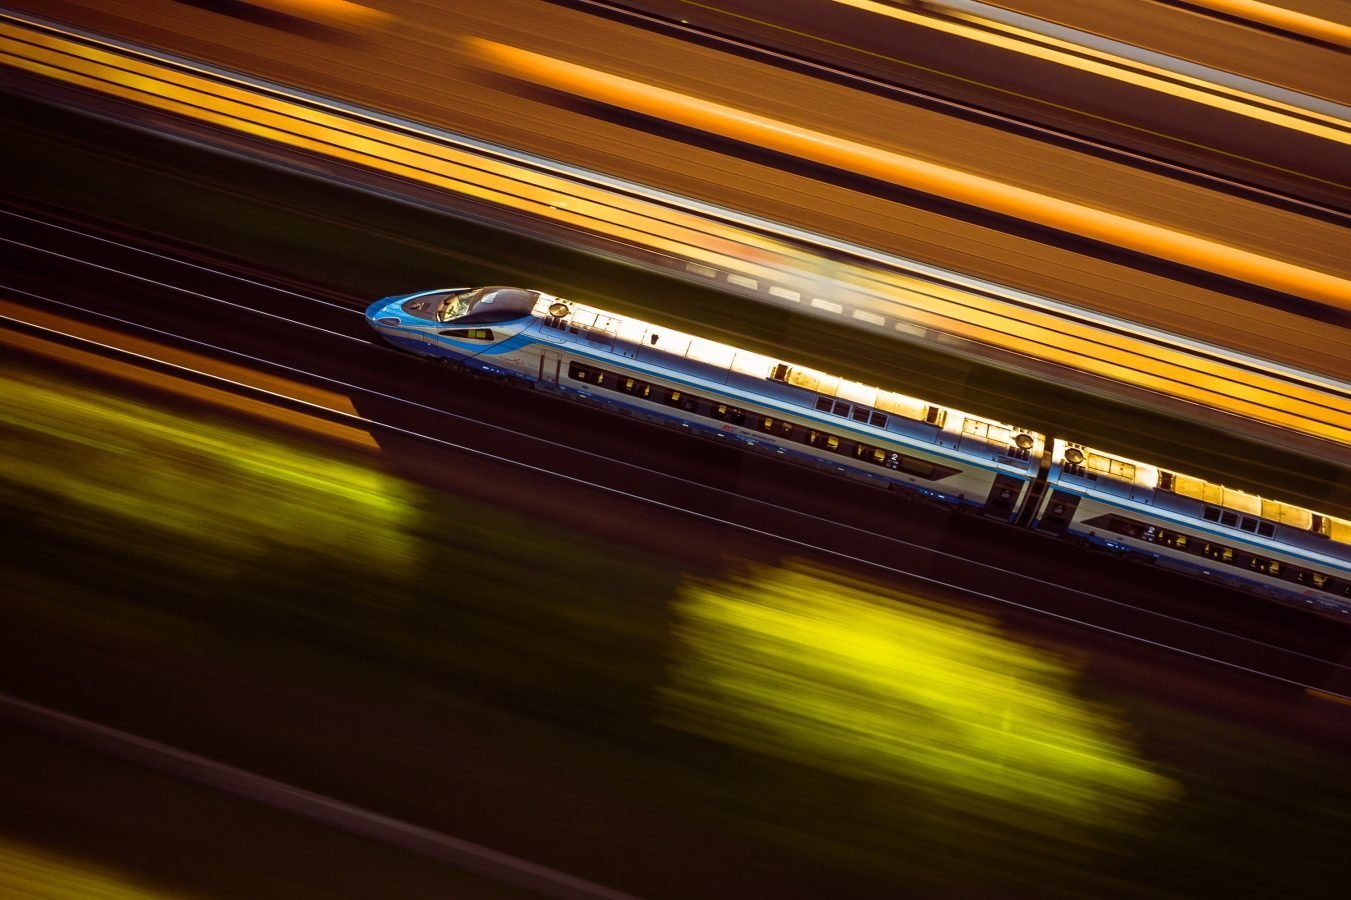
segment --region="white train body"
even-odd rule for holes
[[[940,503],[969,508],[998,519],[1284,600],[1314,605],[1326,613],[1351,614],[1351,523],[1233,490],[979,416],[855,382],[670,329],[532,291],[509,288],[463,288],[384,298],[366,310],[371,326],[393,345],[494,377],[518,380],[567,398]]]

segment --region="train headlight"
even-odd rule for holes
[[[1017,447],[1023,450],[1029,450],[1034,446],[1035,441],[1029,434],[1021,433],[1015,436],[1014,441]]]
[[[555,302],[549,306],[548,310],[550,315],[556,318],[562,318],[570,314],[570,309],[568,305],[561,302]]]
[[[1075,447],[1070,447],[1065,452],[1065,460],[1070,463],[1076,465],[1082,464],[1085,458],[1083,451]]]

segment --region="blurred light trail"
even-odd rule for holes
[[[870,146],[493,41],[470,39],[473,47],[498,70],[587,99],[916,190],[1218,274],[1351,311],[1351,281],[1193,235],[995,181],[991,179]]]
[[[917,594],[799,561],[777,568],[750,566],[726,580],[687,583],[677,606],[679,646],[673,656],[670,686],[663,691],[665,718],[692,732],[870,783],[877,788],[905,784],[964,822],[953,827],[949,815],[935,815],[934,827],[958,850],[992,831],[1061,833],[1068,826],[1080,839],[1098,830],[1130,832],[1151,807],[1177,798],[1177,785],[1143,761],[1111,711],[1076,698],[1074,669],[1057,656],[1007,638],[996,621]]]
[[[1243,19],[1283,31],[1346,47],[1351,49],[1351,27],[1343,24],[1253,0],[1186,0],[1187,5],[1211,9],[1234,18]]]
[[[380,446],[368,430],[334,422],[269,402],[253,399],[53,341],[6,329],[0,329],[0,344],[126,381],[171,393],[236,413],[297,429],[365,450],[378,450]],[[0,319],[32,326],[51,333],[73,336],[97,346],[111,348],[142,360],[164,364],[183,371],[197,373],[356,417],[356,409],[346,396],[160,344],[84,323],[77,320],[36,310],[0,298]]]
[[[394,18],[391,14],[348,0],[243,0],[245,4],[329,25],[357,28],[375,28],[386,24]]]
[[[1338,380],[1186,338],[763,219],[257,81],[94,38],[71,39],[49,27],[30,27],[17,17],[0,18],[0,62],[104,94],[514,210],[562,228],[548,234],[594,250],[596,242],[640,265],[663,266],[755,296],[761,301],[850,324],[933,340],[987,361],[996,349],[1000,363],[1100,392],[1124,394],[1133,402],[1184,404],[1186,412],[1241,431],[1259,425],[1281,428],[1283,443],[1295,436],[1351,446],[1351,387]]]
[[[1337,105],[1320,103],[1308,97],[1308,105],[1299,105],[1190,75],[1182,70],[1195,67],[1180,60],[1177,71],[1078,44],[956,9],[942,2],[934,3],[944,14],[939,16],[869,0],[831,0],[836,3],[940,31],[1170,95],[1337,142],[1351,145],[1351,130],[1345,117],[1320,111],[1314,105],[1340,109]],[[962,24],[953,19],[965,20],[973,25]]]

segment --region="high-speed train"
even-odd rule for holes
[[[1011,524],[1338,616],[1351,616],[1351,522],[1233,489],[1068,440],[1042,434],[535,291],[506,287],[466,287],[382,298],[367,309],[367,321],[391,345],[495,378],[512,380],[567,398],[941,504],[970,509]]]

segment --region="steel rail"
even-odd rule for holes
[[[126,327],[147,332],[324,384],[373,397],[478,426],[535,444],[604,462],[609,466],[619,466],[651,477],[749,503],[782,516],[789,516],[843,532],[869,536],[899,548],[946,559],[1002,576],[1014,578],[1033,587],[1054,589],[1088,600],[1203,631],[1219,636],[1335,668],[1351,670],[1351,664],[1345,664],[1157,611],[1145,609],[1092,592],[1059,584],[1055,582],[890,535],[882,534],[843,522],[713,486],[643,466],[634,462],[579,448],[412,400],[289,365],[122,318],[100,311],[17,288],[0,285],[0,289],[9,290],[49,304],[72,310]],[[185,293],[198,299],[215,300],[234,308],[255,312],[272,320],[297,326],[352,341],[352,336],[309,323],[257,309],[248,305],[216,298],[204,292],[177,287],[166,282],[105,266],[99,266],[103,271]],[[226,382],[234,386],[343,417],[382,427],[387,424],[343,410],[339,410],[307,400],[162,360],[149,360],[168,367],[189,371],[199,376]],[[518,461],[394,426],[387,427],[498,461],[516,465]],[[83,336],[66,334],[70,338],[148,360],[144,355],[91,340]],[[195,263],[184,263],[192,268],[239,281],[238,276]],[[329,306],[333,304],[285,289],[276,289],[290,296]],[[401,352],[378,342],[366,342],[382,351],[403,356]],[[253,285],[269,289],[275,287],[250,279],[242,279]],[[525,463],[519,464],[534,471],[548,471]],[[898,574],[906,574],[904,570],[882,566]],[[1037,608],[1024,604],[1013,604],[1032,611]],[[27,323],[30,327],[51,330],[39,324]],[[173,259],[159,254],[150,254],[161,259]],[[564,476],[579,483],[592,483]],[[0,316],[10,321],[18,321],[9,316]],[[779,536],[791,542],[797,539]],[[838,552],[819,547],[824,552]]]

